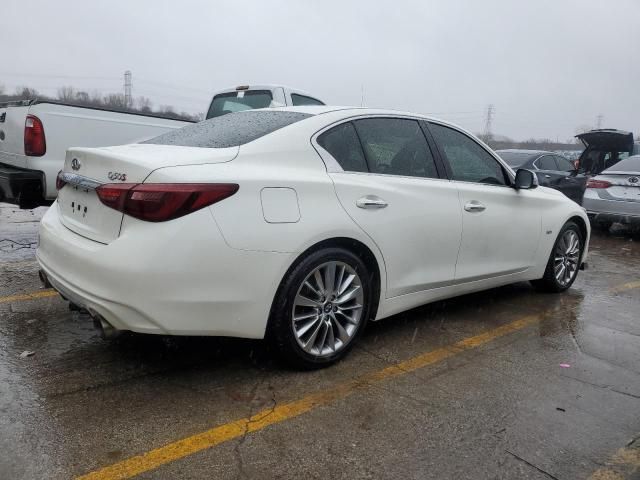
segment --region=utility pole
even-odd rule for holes
[[[603,114],[599,114],[596,118],[596,127],[597,129],[601,129],[603,124],[604,116]]]
[[[493,116],[495,112],[495,108],[493,104],[489,104],[487,108],[486,114],[484,134],[484,140],[487,144],[492,137],[491,129],[492,125]]]
[[[132,75],[131,71],[127,70],[124,74],[124,98],[126,107],[132,107]]]

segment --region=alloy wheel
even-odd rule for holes
[[[296,340],[301,348],[309,354],[319,357],[332,355],[341,350],[349,343],[357,331],[361,322],[364,300],[362,281],[356,271],[348,264],[338,261],[331,261],[319,265],[307,275],[298,289],[292,307],[292,325]]]
[[[572,281],[576,274],[579,267],[580,253],[581,246],[578,234],[573,230],[566,230],[556,245],[554,255],[554,274],[557,281],[562,287],[566,286]]]

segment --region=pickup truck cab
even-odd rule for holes
[[[190,123],[153,114],[120,111],[67,104],[54,101],[34,101],[0,103],[0,201],[16,204],[24,209],[49,204],[57,197],[56,176],[63,166],[67,149],[71,147],[97,147],[139,143]],[[277,85],[245,85],[219,91],[213,96],[206,118],[210,118],[241,110],[298,105],[324,105],[322,101],[304,91]]]
[[[206,116],[207,119],[234,112],[251,109],[293,106],[316,105],[325,105],[325,103],[308,93],[303,91],[289,87],[274,85],[244,85],[223,90],[214,95]]]

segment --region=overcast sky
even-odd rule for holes
[[[205,111],[212,91],[240,84],[280,83],[308,90],[330,104],[360,105],[364,90],[364,105],[427,113],[453,121],[477,133],[483,130],[487,105],[496,106],[492,132],[519,139],[542,137],[565,140],[573,136],[579,126],[595,126],[598,114],[604,115],[603,126],[640,132],[640,0],[513,0],[353,1],[343,0],[235,1],[188,0],[172,1],[2,0],[0,19],[0,83],[9,91],[26,84],[52,96],[61,84],[105,92],[121,92],[124,70],[132,70],[134,95],[148,96],[156,107],[167,103],[192,113]]]

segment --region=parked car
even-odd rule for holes
[[[540,185],[546,186],[560,191],[580,205],[585,190],[587,179],[585,175],[578,173],[573,163],[564,157],[560,155],[545,151],[516,149],[497,150],[496,152],[506,163],[514,169],[522,168],[531,170],[535,172],[538,178]]]
[[[622,160],[595,176],[589,179],[584,198],[583,205],[594,225],[600,228],[609,229],[613,222],[618,222],[635,226],[640,226],[640,155],[633,155]]]
[[[585,149],[579,158],[578,165],[580,172],[590,176],[597,175],[627,157],[640,154],[640,142],[634,142],[632,133],[620,130],[610,129],[597,129],[577,135],[576,137],[585,145]]]
[[[146,114],[75,105],[58,102],[35,101],[0,103],[0,201],[17,204],[22,208],[32,208],[36,206],[50,204],[56,197],[55,183],[57,174],[63,166],[66,149],[74,146],[95,147],[139,142],[192,123],[152,114]],[[301,90],[275,85],[255,85],[223,90],[213,96],[207,115],[208,118],[235,111],[273,106],[323,104],[320,100]]]
[[[292,107],[237,112],[191,125],[140,144],[101,148],[70,148],[58,179],[59,197],[42,219],[37,254],[42,279],[74,304],[87,310],[107,335],[119,330],[172,335],[218,335],[270,339],[287,359],[305,368],[330,364],[347,353],[370,319],[381,319],[432,301],[528,279],[543,290],[559,292],[570,288],[586,255],[591,228],[584,210],[556,190],[539,188],[531,170],[513,170],[474,136],[450,124],[415,114],[357,108],[319,107]]]

